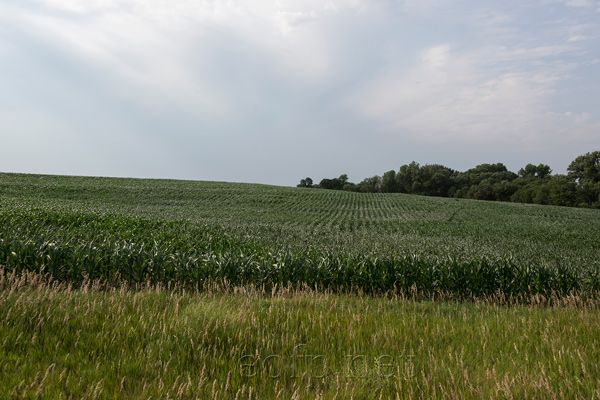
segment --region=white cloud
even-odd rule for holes
[[[548,113],[548,119],[549,129],[555,130],[556,134],[552,142],[547,143],[547,147],[557,147],[561,145],[566,148],[574,146],[589,152],[593,149],[597,149],[599,144],[597,132],[600,131],[600,121],[588,112],[568,112],[562,115],[554,113]]]
[[[429,12],[437,8],[442,7],[446,4],[437,0],[403,0],[402,4],[405,9],[410,11],[417,12]]]
[[[277,11],[276,14],[277,19],[283,32],[287,33],[294,28],[303,24],[317,20],[318,18],[314,11],[308,12],[301,12]]]
[[[594,3],[592,1],[588,0],[567,0],[565,4],[571,7],[589,7],[594,5]]]
[[[233,171],[229,143],[238,142],[239,154],[245,152],[258,159],[278,143],[277,154],[286,154],[297,143],[343,144],[348,161],[370,144],[391,153],[392,136],[411,142],[430,144],[477,143],[481,148],[502,143],[534,147],[549,136],[558,137],[572,131],[590,143],[597,118],[595,98],[585,99],[597,84],[592,68],[575,70],[598,62],[598,23],[590,16],[589,1],[575,0],[508,1],[364,0],[110,0],[18,0],[0,3],[0,106],[14,104],[17,96],[21,108],[47,117],[54,132],[61,123],[69,133],[86,132],[87,125],[97,126],[96,132],[117,131],[129,138],[128,144],[145,137],[158,148],[170,148],[176,160],[179,150],[196,163],[197,146],[213,145],[212,162],[219,159]],[[9,121],[26,128],[28,140],[45,133],[42,124],[28,125],[25,117]],[[359,161],[365,165],[382,162],[379,156]],[[353,107],[343,108],[349,97]],[[579,86],[588,85],[580,97]],[[173,134],[187,144],[178,144]],[[10,78],[2,73],[10,68]]]
[[[140,53],[147,50],[155,55],[150,69],[156,71],[149,80],[155,81],[157,77],[184,76],[186,71],[180,67],[176,74],[165,73],[165,65],[171,61],[170,70],[178,64],[180,65],[190,47],[202,45],[203,41],[213,42],[215,31],[270,53],[293,73],[294,71],[306,78],[326,75],[332,66],[330,54],[332,46],[323,33],[324,26],[312,24],[334,16],[343,10],[355,9],[357,13],[367,7],[362,0],[321,2],[321,1],[280,0],[278,1],[259,0],[249,3],[238,0],[40,0],[47,10],[39,10],[26,13],[36,26],[39,24],[47,38],[55,36],[83,52],[81,54],[108,62],[111,57],[113,62],[119,61],[117,68],[128,76],[137,75],[139,79],[142,68],[136,66],[132,69],[132,63],[148,59]],[[71,12],[73,16],[48,12],[47,9]],[[123,63],[122,55],[131,55],[129,63]],[[119,52],[121,59],[116,61],[115,56]],[[310,29],[299,29],[310,24]]]
[[[57,157],[57,154],[68,153],[72,155],[68,159],[75,159],[85,170],[85,165],[90,162],[89,158],[90,148],[86,140],[82,140],[80,132],[76,132],[72,127],[58,116],[52,115],[45,112],[14,110],[0,112],[1,125],[0,130],[4,148],[11,150],[5,153],[2,160],[2,166],[4,170],[21,171],[25,172],[30,171],[35,172],[42,165],[47,173],[64,173],[69,170],[64,168],[69,162],[66,157]]]
[[[441,72],[447,65],[449,61],[450,55],[450,46],[446,45],[440,45],[429,49],[423,53],[421,62],[423,67],[431,71],[436,72]]]
[[[329,43],[322,38],[318,29],[296,32],[291,30],[310,20],[316,20],[326,14],[322,3],[319,15],[312,11],[293,11],[305,3],[297,1],[279,5],[269,1],[257,1],[250,4],[239,1],[153,0],[42,0],[44,8],[13,7],[0,20],[17,19],[19,28],[49,49],[77,61],[83,66],[112,79],[115,84],[114,90],[140,104],[155,108],[169,98],[173,101],[172,107],[202,111],[213,118],[224,117],[234,112],[231,108],[239,94],[225,91],[214,83],[214,70],[215,60],[229,52],[231,61],[253,54],[272,58],[263,62],[275,62],[291,76],[301,80],[315,79],[328,74],[332,66]],[[247,64],[243,61],[229,67],[239,70],[247,68]],[[280,28],[282,18],[289,28],[285,35]],[[330,10],[335,3],[327,5]],[[320,4],[315,1],[312,7]]]
[[[548,57],[557,57],[569,52],[573,52],[576,48],[566,45],[548,45],[544,46],[540,46],[528,48],[524,47],[519,47],[510,49],[506,47],[501,47],[496,50],[491,48],[490,50],[498,53],[488,55],[493,56],[492,62],[497,62],[498,60],[511,61],[525,61],[536,60]]]
[[[337,13],[339,10],[339,8],[337,4],[333,1],[326,1],[323,7],[325,11],[330,12]]]
[[[2,53],[7,53],[15,47],[8,41],[1,38],[0,39],[0,55],[4,54]]]
[[[208,87],[202,79],[194,75],[194,71],[181,60],[185,58],[186,39],[180,35],[165,33],[130,14],[106,14],[101,17],[89,20],[84,27],[77,21],[46,15],[31,15],[23,18],[22,24],[27,27],[28,32],[49,47],[54,49],[88,69],[95,72],[114,82],[113,93],[151,108],[155,107],[156,98],[162,101],[170,98],[174,105],[185,108],[200,109],[215,116],[224,115],[228,111],[225,99],[218,93]]]
[[[355,104],[364,115],[380,121],[401,136],[417,137],[419,141],[434,143],[517,143],[524,146],[534,146],[548,134],[547,112],[549,97],[555,93],[554,85],[562,77],[562,68],[547,67],[532,69],[496,71],[488,65],[512,59],[522,54],[525,59],[535,57],[538,64],[543,55],[559,53],[562,49],[550,48],[535,48],[530,51],[497,51],[495,61],[489,59],[491,52],[461,54],[446,45],[432,47],[424,51],[417,67],[403,71],[393,68],[370,84],[354,98]]]
[[[567,39],[568,42],[574,42],[587,40],[592,38],[586,33],[594,28],[593,25],[588,23],[589,24],[577,24],[573,25],[568,28]]]

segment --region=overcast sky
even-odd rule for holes
[[[562,174],[576,156],[600,149],[600,0],[452,0],[319,0],[0,0],[0,171],[74,175],[119,176],[248,182],[292,186],[308,175],[316,181],[346,173],[353,183],[415,161],[421,164],[442,164],[461,171],[482,163],[502,162],[513,172],[529,163],[543,163]]]

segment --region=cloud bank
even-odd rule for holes
[[[19,0],[0,3],[0,138],[11,150],[0,162],[1,171],[242,181],[292,185],[307,175],[316,179],[348,173],[354,181],[416,160],[421,163],[440,163],[463,170],[482,162],[504,162],[514,170],[529,162],[550,164],[556,172],[562,172],[572,158],[600,147],[599,84],[600,2],[589,0],[538,0],[530,2],[454,1],[326,1],[124,0]]]

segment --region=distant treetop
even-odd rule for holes
[[[503,163],[481,164],[464,172],[459,172],[439,164],[427,164],[422,166],[414,161],[409,164],[401,166],[398,172],[392,170],[385,172],[382,177],[377,175],[364,179],[358,185],[348,181],[348,175],[344,174],[337,178],[323,178],[318,185],[314,185],[311,178],[302,179],[298,187],[338,190],[372,193],[404,193],[420,195],[543,204],[600,208],[600,151],[594,151],[577,157],[569,166],[567,175],[553,175],[550,166],[543,164],[536,165],[529,163],[517,173],[509,171]]]

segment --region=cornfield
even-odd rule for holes
[[[428,295],[443,293],[462,298],[495,295],[518,296],[562,294],[600,290],[600,212],[594,210],[424,197],[399,194],[367,194],[231,183],[0,174],[0,264],[7,271],[44,273],[56,280],[79,285],[86,280],[173,285],[200,288],[212,282],[237,286],[251,284],[268,289],[285,286],[377,293],[393,291],[416,291]]]

